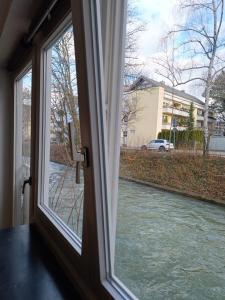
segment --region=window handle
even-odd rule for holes
[[[87,168],[89,166],[88,155],[88,151],[87,147],[83,147],[80,152],[75,153],[76,167],[76,183],[79,184],[80,184],[80,173],[81,163],[82,163],[84,168]]]
[[[32,180],[31,175],[28,179],[24,180],[22,190],[22,194],[24,194],[25,190],[26,183],[27,185],[28,183],[31,187],[32,183]]]

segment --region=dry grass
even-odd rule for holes
[[[225,158],[221,157],[212,157],[204,158],[200,155],[183,153],[162,153],[146,151],[123,151],[121,154],[121,161],[120,174],[122,177],[131,178],[174,188],[186,193],[195,193],[202,197],[210,199],[216,199],[225,201]]]

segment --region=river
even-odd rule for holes
[[[225,207],[193,199],[132,182],[120,180],[119,193],[115,263],[115,272],[118,278],[141,300],[159,299],[168,300],[182,299],[195,300],[216,299],[220,300],[225,299]],[[53,181],[54,173],[58,176],[63,172],[70,176],[70,181],[64,181],[62,192],[63,199],[60,203],[66,206],[73,198],[67,190],[74,178],[63,165],[51,163],[51,176]],[[81,237],[82,235],[82,211],[77,228],[70,227]],[[65,213],[62,209],[62,220]]]
[[[135,183],[121,180],[119,190],[119,196],[117,230],[115,268],[116,276],[141,300],[160,299],[167,300],[172,299],[204,300],[209,299],[217,300],[225,299],[225,207],[196,200]]]

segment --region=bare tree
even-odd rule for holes
[[[22,95],[23,102],[22,109],[22,152],[23,160],[24,164],[28,164],[30,155],[31,137],[31,87],[29,86],[25,86],[24,88],[23,86]],[[31,76],[30,79],[31,81]]]
[[[76,176],[77,166],[74,158],[73,151],[79,151],[81,147],[80,124],[79,117],[78,94],[77,89],[76,66],[74,46],[74,39],[73,30],[71,26],[52,46],[51,69],[51,118],[50,122],[51,138],[51,160],[63,164],[60,171],[51,171],[49,180],[50,184],[49,191],[49,205],[65,223],[79,235],[81,236],[82,220],[83,192],[83,178],[82,175],[80,184],[75,184],[78,182]],[[71,124],[75,130],[69,130],[69,124]],[[74,145],[76,147],[70,147]]]
[[[138,9],[134,1],[128,1],[127,16],[126,34],[125,47],[125,55],[124,78],[124,82],[125,86],[128,85],[141,75],[142,65],[139,60],[138,53],[139,48],[138,44],[138,40],[141,32],[145,31],[146,24],[141,20],[140,15],[138,12]]]
[[[128,124],[135,119],[138,113],[142,109],[139,107],[138,98],[130,95],[136,92],[134,91],[129,91],[128,87],[141,75],[142,69],[142,65],[139,60],[138,53],[139,48],[138,44],[138,40],[141,32],[145,31],[146,25],[141,19],[134,1],[128,1],[127,16],[126,36],[125,47],[125,54],[124,77],[124,90],[122,102],[121,126],[123,134],[127,134]]]
[[[60,38],[54,45],[52,52],[52,82],[51,105],[51,119],[54,129],[60,137],[61,142],[68,144],[69,142],[68,123],[73,122],[75,128],[76,134],[75,138],[78,149],[80,148],[80,131],[79,112],[77,90],[77,86],[76,69],[74,47],[74,40],[72,28],[71,28],[60,37]]]
[[[138,111],[139,113],[142,109],[139,104],[138,102],[138,98],[136,94],[136,91],[131,91],[129,92],[125,92],[123,98],[123,110],[122,121],[125,122],[130,122],[134,121],[137,117]]]
[[[225,37],[223,22],[224,12],[224,0],[184,0],[180,2],[179,7],[184,20],[181,25],[177,25],[173,30],[169,31],[166,37],[165,55],[156,62],[161,68],[156,72],[167,79],[175,86],[186,84],[195,81],[202,85],[204,91],[203,95],[205,99],[204,112],[204,143],[203,154],[207,156],[208,150],[209,138],[208,121],[210,94],[214,80],[219,73],[225,69],[225,57],[224,53]],[[174,44],[174,63],[172,67],[170,47],[171,39]]]

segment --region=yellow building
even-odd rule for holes
[[[136,81],[129,89],[126,94],[127,100],[131,106],[136,107],[135,112],[132,117],[124,118],[124,121],[122,125],[121,140],[121,144],[130,147],[138,147],[152,140],[157,138],[158,134],[161,130],[173,128],[175,123],[177,130],[185,130],[187,127],[187,123],[191,103],[193,103],[194,110],[193,114],[194,118],[194,128],[203,129],[204,111],[204,102],[186,92],[175,89],[168,86],[163,82],[158,82],[148,78],[141,76]],[[208,121],[209,129],[213,129],[215,119],[211,113]]]

